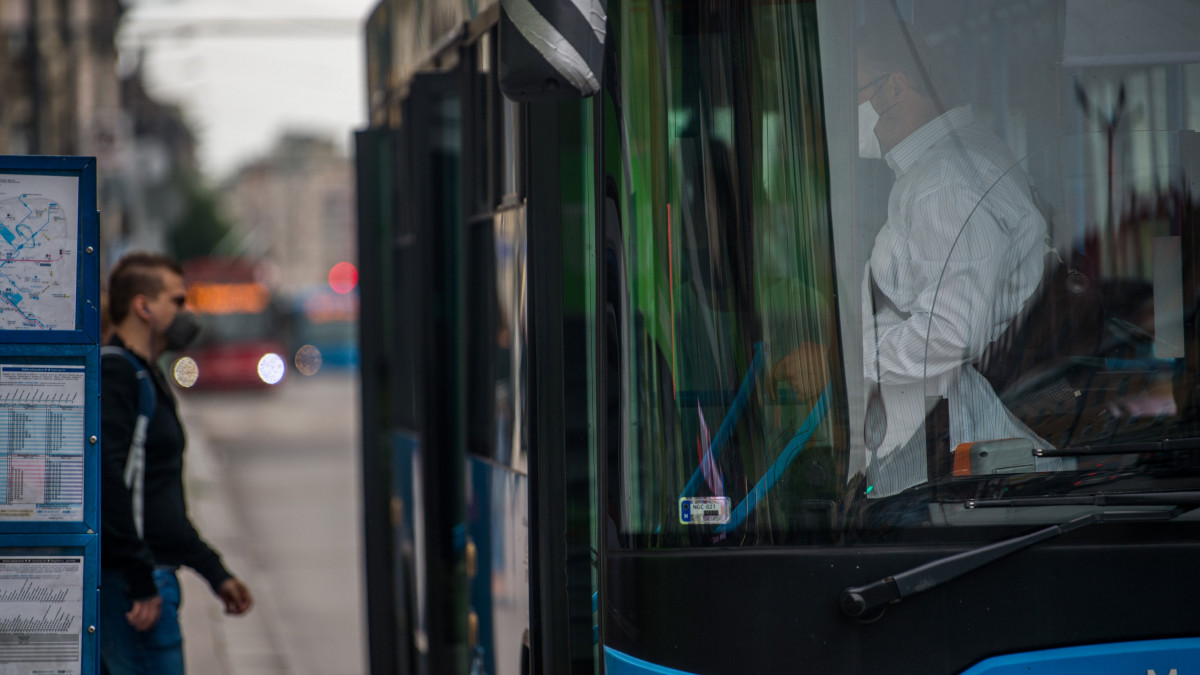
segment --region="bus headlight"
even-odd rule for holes
[[[175,361],[172,370],[172,374],[176,382],[181,386],[185,388],[189,388],[196,384],[198,377],[198,366],[195,360],[190,357],[182,357]]]
[[[257,370],[259,377],[267,384],[274,385],[282,381],[286,370],[286,366],[283,359],[280,355],[273,353],[268,353],[261,358],[258,363]]]

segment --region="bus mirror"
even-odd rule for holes
[[[585,98],[599,92],[606,31],[606,0],[502,0],[499,34],[499,87],[506,97],[517,102],[551,101]]]
[[[999,474],[1028,473],[1035,471],[1034,446],[1032,440],[1019,438],[960,443],[954,452],[954,476],[975,476]]]

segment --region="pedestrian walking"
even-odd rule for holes
[[[186,287],[180,265],[173,258],[157,253],[132,253],[120,259],[111,272],[108,287],[108,306],[113,334],[102,351],[101,382],[102,470],[102,531],[100,631],[102,670],[109,675],[183,675],[184,665],[178,610],[181,599],[177,571],[180,566],[190,567],[206,579],[230,615],[248,612],[253,602],[249,589],[225,568],[218,553],[203,540],[188,516],[183,487],[183,460],[186,440],[171,387],[156,363],[163,352],[183,348],[198,334],[198,323],[186,305]]]

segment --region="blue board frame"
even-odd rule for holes
[[[99,214],[97,208],[97,169],[95,157],[43,156],[0,156],[0,181],[14,181],[17,176],[74,178],[77,191],[75,209],[76,227],[74,309],[74,324],[69,328],[18,330],[0,329],[0,365],[82,366],[84,377],[83,477],[82,520],[50,520],[34,517],[0,521],[0,556],[63,556],[83,558],[82,621],[80,626],[81,674],[94,675],[99,672],[98,621],[100,582],[100,459],[100,287]],[[11,240],[12,232],[6,229],[0,235]]]
[[[45,156],[0,156],[0,179],[7,175],[57,176],[78,178],[77,212],[76,305],[75,327],[67,330],[0,330],[0,344],[24,343],[33,344],[95,344],[99,342],[100,321],[99,292],[99,215],[97,210],[96,181],[96,160],[91,157]]]

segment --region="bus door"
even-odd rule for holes
[[[360,213],[363,263],[362,366],[364,389],[364,467],[372,668],[380,672],[517,674],[531,672],[530,593],[528,451],[529,443],[526,215],[521,174],[522,108],[502,97],[496,84],[495,28],[485,28],[446,48],[441,58],[456,65],[442,72],[416,74],[400,107],[401,126],[389,150],[380,150],[376,131],[360,134],[360,203],[378,202],[375,228],[369,208]],[[391,519],[386,528],[376,522],[383,509]],[[366,185],[370,178],[389,172],[392,177]]]
[[[461,211],[462,93],[457,72],[417,74],[401,107],[401,125],[392,157],[390,190],[376,241],[364,240],[364,262],[379,257],[378,287],[364,290],[379,297],[365,300],[381,312],[364,318],[364,439],[371,444],[368,413],[373,414],[383,448],[364,446],[368,570],[390,566],[390,573],[377,572],[371,589],[391,589],[392,611],[372,611],[372,659],[389,639],[394,646],[395,670],[416,673],[465,673],[467,660],[467,629],[463,614],[464,552],[461,407],[457,400],[463,368],[460,347],[461,262],[457,234]],[[384,536],[371,530],[373,520],[390,518],[390,532]],[[383,344],[373,345],[372,326],[377,322]],[[377,512],[386,500],[386,513]]]
[[[407,208],[410,230],[396,247],[412,247],[413,259],[409,259],[408,283],[397,282],[397,296],[414,305],[411,316],[396,315],[401,330],[411,330],[415,397],[406,410],[397,410],[398,431],[409,438],[396,444],[396,467],[410,465],[413,528],[416,673],[463,673],[466,669],[466,623],[462,614],[464,579],[464,553],[462,460],[463,430],[460,396],[463,375],[461,290],[462,259],[457,231],[461,221],[462,97],[460,74],[454,71],[415,76],[401,123],[408,128],[404,183],[410,187]],[[397,390],[407,383],[396,382]]]
[[[356,137],[356,158],[359,240],[359,267],[363,305],[376,310],[362,313],[360,327],[362,426],[362,482],[364,525],[367,620],[371,672],[412,672],[412,551],[411,480],[407,481],[408,490],[396,491],[397,482],[391,478],[394,440],[408,437],[394,432],[395,409],[404,407],[402,402],[414,400],[413,387],[393,392],[390,385],[395,378],[414,382],[411,367],[415,359],[405,357],[412,353],[413,331],[397,332],[396,314],[412,314],[408,298],[396,296],[394,278],[411,270],[412,247],[393,244],[402,238],[399,225],[411,222],[398,216],[400,200],[399,158],[404,156],[404,137],[397,128],[361,130]]]
[[[595,672],[594,559],[595,474],[589,471],[594,408],[588,389],[594,362],[584,355],[589,325],[587,291],[595,291],[583,242],[591,235],[592,158],[587,149],[588,104],[580,101],[517,103],[500,95],[497,67],[501,27],[492,26],[460,51],[464,72],[463,270],[466,371],[463,378],[466,429],[467,617],[470,672],[494,675]]]
[[[464,127],[463,214],[460,233],[463,262],[462,333],[465,369],[459,399],[465,413],[465,550],[467,591],[465,607],[470,674],[517,675],[530,672],[530,633],[529,480],[527,466],[530,442],[529,336],[528,331],[526,209],[522,177],[523,107],[502,97],[496,83],[496,30],[491,26],[467,42],[460,52],[463,71]]]

